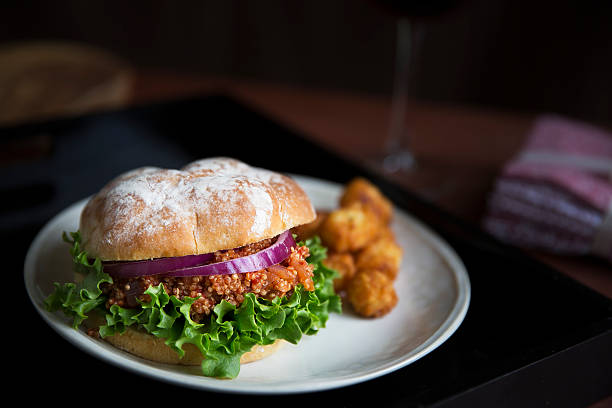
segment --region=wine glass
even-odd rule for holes
[[[388,132],[383,151],[382,167],[385,172],[393,173],[411,169],[415,164],[415,159],[409,145],[410,136],[406,121],[407,107],[409,95],[408,88],[410,74],[414,65],[413,63],[421,37],[420,24],[411,22],[409,18],[403,16],[397,19],[396,36],[396,46],[395,67]]]
[[[426,1],[418,0],[378,0],[377,3],[393,14],[396,18],[396,48],[394,74],[390,113],[387,137],[383,147],[383,153],[382,158],[378,158],[375,164],[387,173],[395,173],[412,170],[419,164],[411,148],[411,140],[414,136],[410,127],[407,122],[407,110],[410,93],[410,78],[415,66],[415,62],[424,40],[426,25],[431,18],[442,15],[455,7],[461,0],[430,0]]]

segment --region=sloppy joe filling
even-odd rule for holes
[[[253,293],[257,296],[270,300],[276,297],[290,296],[296,285],[303,284],[305,289],[309,291],[314,290],[313,275],[313,266],[305,262],[310,253],[306,246],[297,246],[292,249],[288,258],[279,264],[258,271],[252,272],[223,275],[180,277],[166,277],[162,275],[144,276],[132,278],[113,278],[113,284],[106,284],[101,288],[108,297],[106,307],[110,308],[114,304],[127,308],[133,308],[139,306],[139,301],[150,301],[150,297],[143,292],[151,286],[157,286],[162,282],[167,293],[181,299],[187,296],[198,299],[191,306],[190,313],[193,320],[199,322],[211,313],[214,307],[224,299],[238,307],[244,300],[244,296],[248,293]],[[211,263],[225,261],[255,253],[273,244],[274,239],[267,239],[243,247],[215,252]]]

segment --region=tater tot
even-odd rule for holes
[[[318,235],[320,226],[321,226],[324,220],[328,216],[328,211],[318,210],[315,220],[310,223],[305,224],[292,228],[292,233],[297,235],[296,241],[302,241],[312,237]]]
[[[358,272],[350,282],[347,288],[348,300],[357,314],[366,317],[380,317],[391,311],[397,304],[398,298],[391,279],[383,273],[377,270],[364,270]]]
[[[386,239],[390,239],[394,241],[395,241],[395,234],[389,226],[385,226],[381,228],[376,240],[385,238]]]
[[[375,269],[382,272],[392,280],[396,279],[402,259],[402,248],[392,239],[384,236],[377,239],[368,245],[356,255],[355,263],[358,270],[370,269],[369,270]]]
[[[340,275],[338,278],[334,279],[334,288],[336,292],[339,292],[346,289],[348,284],[354,275],[356,271],[354,260],[352,255],[348,253],[331,253],[322,263],[327,267],[336,270]]]
[[[340,199],[340,207],[347,207],[355,203],[361,203],[370,209],[373,213],[377,215],[384,224],[388,224],[392,218],[393,212],[393,207],[391,203],[380,191],[374,184],[363,178],[356,178],[347,184]]]
[[[381,227],[380,222],[374,214],[361,205],[357,204],[350,207],[337,209],[329,213],[323,222],[319,230],[319,234],[324,244],[334,252],[347,252],[360,250],[375,238],[379,234]]]

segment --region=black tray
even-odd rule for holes
[[[51,140],[51,146],[40,159],[15,163],[1,167],[0,188],[3,203],[0,207],[0,229],[5,250],[4,276],[12,280],[6,288],[21,301],[4,304],[5,332],[8,354],[20,355],[11,371],[14,380],[28,384],[32,394],[14,388],[19,397],[35,398],[40,393],[59,402],[86,403],[90,401],[130,404],[140,401],[155,405],[166,399],[173,404],[237,403],[307,405],[326,403],[354,406],[374,403],[403,406],[585,406],[612,393],[612,301],[517,251],[498,243],[485,234],[385,180],[341,158],[230,98],[214,95],[1,129],[0,138],[4,146],[21,146],[23,140]],[[398,206],[420,218],[452,245],[467,266],[472,286],[472,300],[466,319],[454,335],[439,348],[411,365],[378,379],[336,390],[288,396],[246,396],[197,391],[134,375],[96,359],[63,340],[41,319],[28,299],[22,282],[23,258],[32,239],[46,221],[70,204],[99,190],[109,179],[126,170],[143,165],[179,167],[196,158],[219,155],[236,157],[254,165],[281,171],[312,176],[344,183],[358,174],[372,179]]]

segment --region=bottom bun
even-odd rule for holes
[[[105,337],[104,340],[116,347],[132,354],[152,361],[169,364],[192,365],[200,365],[204,358],[198,348],[192,344],[184,344],[182,349],[186,352],[182,358],[176,352],[166,345],[164,339],[156,337],[141,330],[128,327],[124,333]],[[276,352],[285,342],[282,340],[278,340],[270,345],[255,345],[250,351],[245,353],[241,356],[240,363],[244,364],[262,359]],[[104,318],[99,314],[94,313],[84,321],[86,328],[96,328],[105,323]]]

